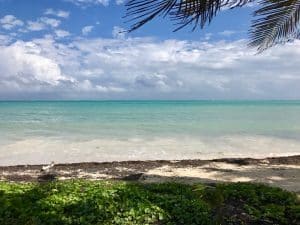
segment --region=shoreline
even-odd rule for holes
[[[242,165],[257,164],[262,163],[277,164],[281,164],[300,165],[300,154],[294,155],[279,156],[269,157],[254,158],[250,157],[229,157],[209,159],[184,159],[180,160],[174,159],[167,160],[163,159],[153,160],[132,160],[110,161],[98,161],[100,162],[94,161],[85,162],[63,163],[55,163],[55,167],[66,167],[70,166],[73,167],[89,165],[107,165],[111,164],[126,165],[130,164],[131,165],[138,164],[160,164],[165,163],[174,165],[179,164],[198,165],[203,163],[212,162],[222,162],[235,164]],[[0,171],[4,169],[25,167],[23,168],[33,168],[45,166],[46,164],[40,163],[42,164],[21,164],[0,166]]]
[[[161,137],[155,136],[151,137],[121,138],[93,138],[73,140],[68,138],[62,139],[39,137],[33,138],[29,137],[12,142],[0,146],[1,157],[0,158],[0,165],[7,166],[20,165],[29,165],[46,164],[52,161],[59,163],[71,163],[94,162],[133,161],[178,160],[187,160],[194,159],[211,160],[217,158],[231,158],[235,157],[242,158],[250,157],[254,158],[277,157],[299,155],[300,144],[300,140],[292,140],[275,137],[270,137],[262,135],[229,135],[214,137],[204,137],[195,138],[191,136],[182,136],[165,136]]]
[[[44,165],[28,165],[0,166],[0,181],[17,182],[39,182],[54,178],[60,180],[76,179],[99,180],[118,180],[148,182],[178,182],[191,184],[196,183],[240,182],[254,182],[263,183],[300,193],[300,155],[280,157],[271,157],[258,159],[252,158],[227,158],[208,160],[195,159],[189,160],[165,160],[143,161],[125,161],[103,162],[90,162],[63,164],[55,164],[50,173],[46,173],[40,171]]]

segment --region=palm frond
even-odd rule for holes
[[[250,36],[251,40],[248,46],[257,48],[259,52],[261,52],[270,47],[276,44],[280,43],[284,43],[292,39],[300,37],[299,36],[300,6],[300,0],[262,0],[259,4],[263,5],[261,8],[255,11],[254,15],[259,17],[261,17],[253,21],[250,31]]]
[[[193,29],[199,26],[202,28],[208,23],[210,23],[214,16],[220,11],[222,7],[227,7],[231,8],[240,7],[250,2],[252,2],[255,0],[129,0],[126,4],[127,12],[124,18],[129,18],[128,22],[129,21],[134,23],[133,24],[128,31],[130,32],[139,28],[153,19],[159,16],[168,17],[177,25],[176,31],[190,24],[194,24]]]

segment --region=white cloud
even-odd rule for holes
[[[54,60],[48,58],[41,55],[40,56],[41,50],[38,46],[31,42],[23,42],[19,41],[9,46],[1,46],[0,59],[6,59],[0,62],[1,79],[0,84],[2,92],[5,91],[9,91],[11,87],[16,91],[41,90],[42,87],[47,85],[54,86],[58,85],[60,81],[67,80],[67,76],[64,76],[60,68]]]
[[[212,38],[213,34],[211,33],[205,33],[204,38],[202,38],[206,41],[210,40]]]
[[[40,31],[46,29],[46,25],[40,21],[28,21],[27,24],[27,29],[31,31]]]
[[[55,10],[51,8],[48,8],[45,12],[44,14],[46,15],[50,15],[63,18],[68,18],[70,14],[70,12],[61,10]]]
[[[73,3],[79,6],[84,6],[82,7],[93,5],[102,5],[106,6],[109,5],[110,0],[65,0],[65,1]]]
[[[221,32],[218,33],[221,35],[227,37],[229,37],[238,32],[231,30],[225,30]]]
[[[31,96],[45,96],[49,98],[134,98],[161,98],[178,99],[182,98],[237,99],[300,98],[300,77],[299,72],[300,66],[300,41],[273,48],[259,55],[255,55],[253,51],[246,48],[246,42],[242,40],[231,42],[222,41],[213,43],[192,41],[186,41],[172,40],[160,41],[148,38],[100,39],[76,39],[64,44],[54,40],[51,36],[26,42],[17,41],[11,44],[0,44],[0,90],[2,98],[16,97],[23,98],[25,93]]]
[[[51,26],[52,27],[58,27],[60,25],[61,21],[56,19],[46,17],[42,17],[41,19],[40,17],[40,21],[47,25]]]
[[[59,29],[60,30],[56,30],[54,31],[57,37],[59,38],[63,38],[71,35],[70,34],[68,31],[67,31]]]
[[[0,43],[3,43],[1,44],[6,45],[10,43],[11,41],[11,37],[6,35],[1,35],[0,33]]]
[[[48,27],[55,28],[59,26],[61,22],[62,21],[55,19],[46,17],[43,17],[39,18],[35,21],[28,21],[27,24],[27,29],[31,31],[39,31],[47,29]]]
[[[124,39],[126,35],[126,30],[123,28],[118,26],[114,26],[113,28],[112,35],[114,38],[120,39]]]
[[[116,0],[116,4],[119,5],[120,5],[124,4],[125,0]]]
[[[83,35],[87,35],[93,30],[94,26],[86,26],[82,28],[82,33]]]
[[[18,19],[15,16],[11,15],[8,15],[4,16],[4,17],[0,19],[0,23],[3,28],[7,30],[10,30],[18,26],[22,26],[24,25],[23,21],[22,21]]]
[[[176,87],[177,86],[179,87],[183,84],[181,83],[183,82],[170,79],[167,75],[154,73],[155,74],[146,74],[138,75],[135,79],[135,84],[137,87],[144,88],[142,89],[148,88],[161,91],[163,92],[167,92],[172,91],[172,87]]]

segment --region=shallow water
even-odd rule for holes
[[[126,160],[202,158],[203,159],[225,157],[241,157],[245,156],[258,157],[300,154],[300,101],[69,101],[43,102],[36,101],[32,102],[0,102],[0,165],[36,163],[47,163],[53,160],[59,162],[100,161]]]

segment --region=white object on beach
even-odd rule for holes
[[[51,172],[51,171],[53,168],[55,164],[53,160],[50,164],[42,167],[41,172],[43,172],[47,173]]]

